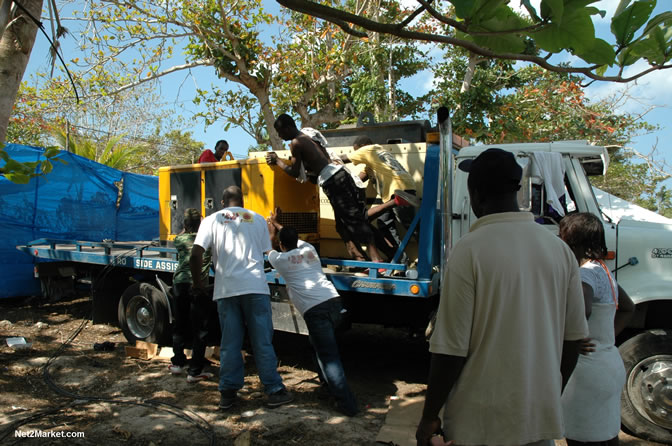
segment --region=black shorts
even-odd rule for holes
[[[354,241],[363,244],[368,244],[373,242],[374,236],[373,229],[366,217],[366,208],[359,198],[359,192],[354,180],[344,167],[322,184],[322,189],[329,199],[334,212],[336,227],[337,231],[344,241]]]

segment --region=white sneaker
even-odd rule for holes
[[[180,374],[184,371],[185,371],[187,367],[185,366],[180,366],[172,364],[168,367],[168,368],[171,374],[176,374],[174,375]]]
[[[213,374],[209,372],[203,372],[197,375],[187,375],[187,382],[190,383],[194,383],[208,379],[213,377]]]

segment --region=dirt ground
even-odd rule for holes
[[[311,348],[306,337],[276,332],[274,342],[280,363],[279,369],[286,385],[295,394],[295,402],[273,409],[266,408],[252,357],[246,354],[247,375],[239,404],[227,411],[218,411],[217,367],[208,368],[216,376],[211,380],[194,384],[187,383],[185,376],[171,376],[167,370],[168,363],[158,360],[145,361],[125,357],[126,339],[117,327],[90,324],[91,304],[87,298],[52,303],[0,302],[0,444],[98,445],[111,444],[140,445],[191,445],[210,444],[244,446],[249,445],[373,445],[386,416],[391,399],[415,397],[424,393],[429,357],[424,341],[410,338],[404,332],[380,327],[355,327],[342,338],[342,356],[349,382],[360,403],[362,412],[354,418],[342,417],[333,407],[333,403],[319,392],[316,374],[312,371]],[[83,438],[21,438],[17,433],[64,431],[72,434],[83,433]],[[6,345],[5,337],[22,336],[33,345],[29,348],[16,350]],[[115,342],[117,348],[110,352],[95,351],[92,345],[105,341]],[[622,444],[636,446],[649,443],[622,434]],[[61,347],[82,325],[82,329],[70,343]]]

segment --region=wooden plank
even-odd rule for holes
[[[174,354],[171,347],[160,347],[156,344],[142,341],[136,341],[136,346],[126,346],[126,355],[130,357],[146,360],[159,360],[168,361],[172,358]],[[205,352],[204,357],[219,363],[219,346],[207,346]],[[191,357],[192,351],[189,349],[185,349],[184,352],[188,359]]]
[[[148,350],[127,345],[125,348],[125,352],[127,357],[135,358],[145,360],[151,359],[151,357]]]
[[[158,344],[137,340],[134,347],[147,350],[150,358],[156,356],[158,349]]]

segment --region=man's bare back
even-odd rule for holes
[[[350,175],[335,165],[336,169],[320,178],[320,185],[330,201],[336,222],[336,229],[342,237],[351,256],[358,260],[365,260],[365,254],[356,246],[355,241],[367,245],[368,252],[372,260],[378,262],[382,261],[374,242],[374,235],[372,227],[365,217],[366,210],[357,198],[356,186]],[[281,139],[285,141],[290,141],[290,149],[293,157],[292,164],[287,164],[278,158],[276,153],[270,151],[266,156],[266,162],[270,165],[276,165],[289,175],[298,178],[300,174],[301,164],[314,180],[331,161],[324,147],[314,141],[307,135],[299,131],[294,121],[289,115],[281,114],[274,123],[274,127]]]
[[[290,143],[290,149],[292,154],[296,161],[294,162],[302,162],[307,172],[317,176],[327,164],[331,162],[326,150],[314,141],[308,136],[300,132]]]

